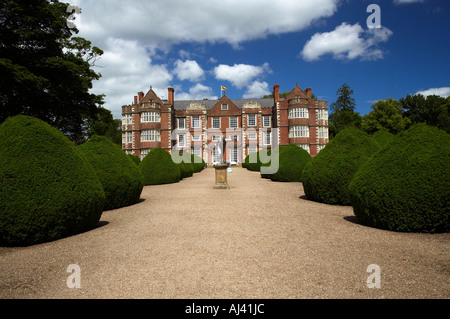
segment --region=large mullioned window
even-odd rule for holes
[[[305,137],[309,137],[309,126],[303,125],[293,125],[295,126],[291,126],[289,130],[289,136],[290,138]]]
[[[159,112],[150,111],[148,112],[142,112],[141,114],[140,121],[141,123],[154,122],[160,122],[160,116]]]
[[[160,131],[158,130],[142,130],[141,133],[141,142],[154,141],[160,141]]]
[[[290,119],[297,118],[309,118],[309,115],[308,108],[303,108],[298,107],[294,108],[291,108],[289,111],[289,117]]]

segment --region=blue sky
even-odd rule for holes
[[[446,0],[285,0],[281,1],[247,0],[154,0],[150,1],[112,0],[105,1],[75,0],[70,4],[78,4],[83,11],[74,22],[80,30],[79,36],[83,36],[105,51],[95,70],[102,74],[102,78],[94,83],[93,92],[106,94],[105,107],[111,110],[115,118],[120,118],[121,105],[130,104],[138,91],[147,92],[150,86],[163,98],[167,98],[167,87],[175,87],[175,99],[220,98],[220,85],[226,86],[229,98],[258,98],[271,93],[274,84],[279,84],[281,92],[292,90],[296,83],[303,89],[310,87],[315,95],[331,104],[336,98],[336,91],[345,82],[353,89],[358,112],[362,115],[367,114],[375,101],[387,98],[399,99],[407,95],[416,93],[450,95],[450,25],[448,17],[450,13],[450,1]],[[371,12],[365,11],[370,4],[376,4],[380,7],[381,28],[369,28],[366,21]]]

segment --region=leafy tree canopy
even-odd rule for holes
[[[436,126],[450,134],[450,119],[449,115],[450,101],[450,96],[446,98],[435,95],[432,95],[425,97],[419,94],[417,95],[407,95],[406,97],[399,100],[403,116],[409,118],[412,123],[425,123],[432,126]]]
[[[89,93],[93,81],[99,79],[101,75],[94,72],[91,68],[97,59],[102,55],[103,51],[96,47],[92,47],[91,42],[79,37],[72,37],[73,33],[79,33],[76,28],[70,29],[67,24],[67,19],[72,12],[67,12],[68,4],[62,3],[56,0],[7,0],[0,3],[0,123],[9,117],[19,114],[29,115],[41,119],[63,131],[67,135],[77,142],[83,137],[83,125],[86,118],[96,116],[99,106],[103,104],[103,95],[97,95]]]
[[[354,98],[352,97],[353,91],[345,82],[337,91],[337,100],[330,105],[329,127],[330,137],[331,139],[333,137],[341,131],[348,127],[354,127],[361,128],[361,117],[358,112],[355,112],[355,108],[356,106]]]
[[[388,130],[390,133],[395,134],[408,128],[411,123],[410,118],[404,118],[402,115],[400,102],[391,98],[383,100],[377,102],[371,106],[372,110],[369,114],[362,116],[362,124],[361,128],[368,133],[372,134],[379,130],[384,129]]]

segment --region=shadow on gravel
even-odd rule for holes
[[[350,222],[356,224],[364,226],[366,226],[360,222],[356,216],[352,215],[353,216],[347,216],[343,217],[344,219],[345,220]]]

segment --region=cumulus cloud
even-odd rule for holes
[[[175,99],[178,100],[202,100],[206,98],[210,100],[214,100],[218,99],[218,96],[213,95],[212,90],[212,88],[199,83],[189,89],[189,93],[184,92],[180,92],[180,93],[175,92]]]
[[[131,0],[109,0],[106,5],[103,1],[74,0],[82,9],[82,25],[78,26],[81,31],[89,33],[90,38],[100,38],[110,35],[121,38],[127,38],[131,36],[143,44],[161,46],[184,42],[227,42],[231,44],[238,44],[244,41],[263,38],[268,35],[299,31],[307,27],[315,20],[333,15],[336,11],[338,0],[288,0],[284,1],[262,0],[250,0],[246,1],[236,0],[221,1],[199,0],[157,0],[136,2]]]
[[[437,95],[445,98],[449,96],[450,96],[450,87],[442,87],[440,88],[432,88],[425,90],[416,92],[415,95],[420,94],[424,96],[435,95]]]
[[[96,81],[92,92],[98,94],[106,94],[105,100],[106,105],[112,112],[115,118],[120,118],[122,105],[131,104],[134,95],[139,91],[147,92],[151,84],[156,94],[167,95],[167,87],[173,78],[165,65],[154,65],[149,55],[147,50],[135,41],[130,41],[119,39],[110,38],[105,41],[105,52],[101,59],[97,61],[95,71],[102,74],[101,81]],[[130,55],[134,58],[129,59]]]
[[[170,72],[155,53],[169,53],[173,45],[184,43],[228,43],[236,48],[246,41],[264,38],[268,36],[303,30],[317,20],[331,16],[336,12],[339,0],[288,0],[284,1],[262,0],[249,0],[244,2],[240,0],[214,1],[206,0],[154,0],[150,1],[112,0],[106,1],[72,0],[71,4],[79,6],[83,11],[74,22],[80,31],[79,36],[84,37],[103,50],[106,54],[97,62],[103,67],[97,70],[104,76],[93,84],[93,93],[106,94],[106,102],[105,107],[111,110],[116,118],[120,118],[121,106],[130,103],[135,92],[141,90],[146,92],[151,84],[157,95],[167,96],[167,87],[174,78],[184,78],[191,81],[202,81],[201,68],[193,63],[187,65],[185,60],[193,60],[193,55],[180,49],[179,56],[184,63]],[[236,82],[241,87],[247,85],[256,76],[246,75]],[[185,72],[190,67],[195,72],[188,76]],[[193,92],[185,93],[193,95],[200,87],[194,87]]]
[[[365,60],[374,60],[383,58],[383,51],[378,48],[378,44],[387,41],[394,32],[384,27],[365,30],[358,24],[351,25],[343,23],[330,32],[318,33],[314,34],[301,51],[301,55],[305,61],[312,61],[319,60],[323,55],[330,54],[336,59],[351,60],[358,58]]]
[[[217,80],[225,80],[231,82],[236,88],[240,89],[249,84],[250,81],[257,77],[266,73],[272,73],[268,63],[265,63],[261,66],[256,66],[244,64],[235,64],[232,66],[221,64],[214,68],[214,74]]]
[[[269,89],[269,87],[268,83],[264,81],[262,82],[258,81],[254,81],[253,83],[249,85],[247,90],[246,92],[243,96],[243,98],[247,99],[248,98],[261,98],[265,95],[269,95],[272,93]]]
[[[173,72],[174,72],[177,77],[181,80],[189,80],[193,82],[197,82],[202,80],[205,72],[203,70],[196,61],[190,60],[183,61],[179,60],[178,59],[175,63],[175,68]]]

